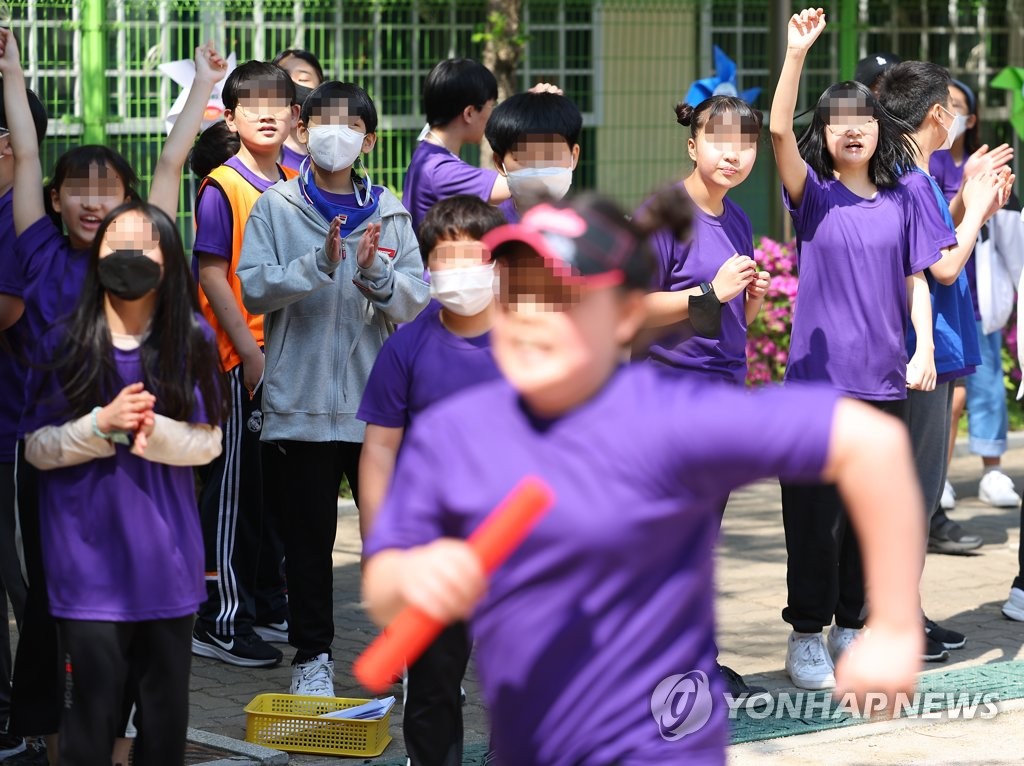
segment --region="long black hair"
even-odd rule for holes
[[[816,105],[811,122],[797,141],[801,156],[821,179],[833,179],[835,170],[832,158],[828,151],[825,135],[829,122],[829,107],[834,99],[848,99],[853,98],[869,107],[878,125],[878,142],[874,153],[870,159],[868,171],[870,179],[875,186],[881,188],[893,188],[902,174],[915,166],[916,148],[912,137],[914,129],[882,107],[872,92],[860,82],[847,81],[832,85],[823,92]]]
[[[93,241],[89,266],[79,302],[66,323],[67,330],[55,358],[56,373],[72,417],[84,416],[95,407],[109,402],[129,381],[121,381],[115,364],[111,334],[104,310],[105,291],[98,279],[99,252],[107,230],[116,219],[129,212],[138,211],[152,223],[157,233],[163,260],[163,275],[157,290],[156,304],[148,335],[144,338],[140,350],[145,388],[156,397],[156,412],[176,420],[194,421],[197,403],[196,388],[201,396],[207,422],[219,426],[227,415],[228,399],[215,343],[200,324],[195,285],[188,270],[181,238],[173,221],[162,210],[143,201],[133,200],[113,210],[102,222]]]

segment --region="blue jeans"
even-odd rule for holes
[[[987,335],[983,334],[981,322],[977,322],[982,362],[977,368],[975,373],[966,378],[967,406],[969,424],[969,448],[972,453],[984,457],[999,457],[1007,450],[1008,413],[1001,356],[1002,334],[998,331]]]

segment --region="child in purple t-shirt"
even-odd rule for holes
[[[743,386],[746,378],[746,328],[761,309],[771,275],[758,269],[753,259],[753,235],[749,219],[738,205],[727,198],[728,191],[742,183],[753,168],[762,121],[761,113],[736,97],[714,96],[695,106],[680,103],[676,108],[678,123],[691,128],[687,148],[695,168],[679,185],[693,203],[695,222],[691,239],[679,243],[667,232],[657,232],[650,241],[658,262],[657,290],[647,296],[648,328],[674,326],[672,336],[658,339],[650,348],[650,358],[668,367]],[[716,337],[702,337],[689,320],[689,299],[711,292],[721,304],[721,325]]]
[[[427,211],[438,201],[459,194],[468,194],[497,205],[509,198],[508,184],[495,170],[472,166],[460,159],[459,154],[464,144],[478,143],[483,139],[485,127],[498,96],[497,83],[492,73],[480,63],[465,58],[444,60],[435,65],[423,83],[423,106],[428,128],[414,152],[404,179],[402,203],[411,212],[414,229],[418,229]]]
[[[934,388],[935,381],[930,300],[923,270],[940,258],[912,202],[898,185],[899,172],[914,161],[908,138],[862,83],[846,82],[831,86],[820,96],[810,125],[797,142],[792,128],[800,76],[806,54],[825,26],[824,13],[810,8],[790,18],[787,55],[773,101],[770,128],[785,199],[793,219],[799,250],[800,286],[794,314],[786,382],[820,381],[891,414],[901,415],[908,388]],[[793,627],[788,643],[785,668],[796,686],[809,689],[829,688],[835,684],[834,662],[865,624],[865,592],[857,542],[850,533],[842,501],[834,485],[782,483],[783,518],[788,551],[788,602],[782,618]],[[921,341],[908,364],[904,341],[908,315]],[[826,646],[820,631],[833,622]]]
[[[421,252],[425,253],[434,303],[385,342],[370,374],[357,417],[367,423],[359,470],[361,530],[365,539],[387,490],[406,432],[425,410],[437,402],[467,388],[500,377],[489,347],[494,308],[494,265],[478,240],[505,221],[498,210],[473,196],[461,195],[440,201],[429,210],[419,230]],[[406,749],[412,766],[461,762],[463,737],[460,684],[471,652],[465,624],[459,623],[446,629],[416,662],[408,668],[403,727]]]
[[[227,404],[212,332],[199,315],[180,237],[172,219],[157,207],[135,201],[116,209],[103,220],[96,234],[79,303],[72,315],[41,340],[40,363],[29,372],[25,458],[39,470],[39,526],[51,613],[57,621],[68,680],[60,729],[61,762],[109,763],[115,738],[120,735],[127,686],[146,715],[137,721],[136,759],[149,763],[180,763],[185,755],[192,618],[204,595],[202,541],[191,466],[206,463],[221,451],[221,423]]]
[[[279,66],[287,72],[295,85],[295,102],[300,108],[310,93],[324,82],[324,74],[321,64],[315,55],[308,51],[294,48],[282,51],[274,58],[273,63]],[[282,147],[279,162],[281,166],[298,172],[302,162],[308,154],[306,146],[300,142],[297,136],[297,124],[292,130]]]
[[[494,356],[505,379],[456,394],[425,413],[411,428],[389,493],[367,542],[364,596],[371,614],[383,625],[409,604],[446,623],[471,616],[481,682],[491,715],[497,763],[513,766],[580,764],[724,763],[727,725],[720,680],[714,669],[712,548],[718,531],[718,502],[734,488],[760,477],[782,474],[796,480],[832,479],[840,484],[862,535],[873,596],[873,631],[859,639],[840,665],[840,681],[858,694],[877,687],[889,693],[913,687],[921,641],[914,579],[923,556],[923,522],[906,435],[899,422],[820,386],[768,390],[751,395],[736,388],[667,374],[652,365],[621,365],[621,351],[644,322],[644,295],[655,267],[644,241],[651,231],[669,225],[664,218],[630,223],[613,204],[592,199],[534,206],[519,224],[498,228],[484,239],[498,265],[499,302],[493,333]],[[533,474],[547,481],[556,498],[554,507],[488,582],[464,540],[523,476]],[[676,189],[656,210],[686,215],[687,200]],[[679,713],[688,691],[705,726],[697,728]],[[905,545],[916,546],[917,558],[903,555]]]
[[[25,399],[27,320],[23,319],[25,282],[22,267],[16,252],[13,213],[14,166],[10,159],[12,150],[2,98],[3,80],[0,80],[0,137],[0,625],[8,618],[7,601],[9,597],[16,624],[20,627],[23,622],[27,591],[18,556],[16,538],[16,502],[15,461],[18,427]],[[13,755],[24,742],[9,729],[11,694],[11,650],[8,632],[0,636],[0,732],[0,754]],[[46,133],[48,117],[42,104],[32,91],[27,92],[35,134],[40,145]]]
[[[495,108],[487,121],[485,136],[493,152],[493,163],[507,182],[511,196],[498,206],[508,223],[517,223],[525,210],[536,202],[562,199],[570,189],[574,171],[578,164],[580,151],[579,138],[582,127],[582,116],[575,104],[561,93],[529,91],[511,96]]]
[[[752,257],[754,249],[751,223],[740,207],[726,197],[728,191],[742,183],[753,169],[762,122],[762,114],[737,97],[712,96],[695,106],[681,103],[676,106],[677,122],[691,130],[686,147],[695,168],[677,187],[691,200],[694,216],[693,235],[684,242],[677,241],[668,230],[655,233],[650,242],[658,266],[656,290],[647,295],[647,331],[658,333],[648,352],[651,360],[674,371],[743,386],[746,378],[746,328],[759,312],[770,282],[769,272],[759,271]],[[690,319],[690,297],[716,301],[719,322],[713,337],[704,337]],[[763,688],[748,686],[740,675],[727,666],[717,665],[733,699],[752,706],[767,693]],[[725,509],[727,498],[723,498],[721,510]]]
[[[45,209],[38,144],[29,137],[33,131],[31,112],[24,93],[24,76],[14,35],[8,30],[0,30],[0,70],[5,80],[4,101],[14,156],[15,188],[13,206],[16,249],[25,277],[23,322],[28,343],[35,343],[76,305],[82,290],[91,247],[102,219],[113,209],[135,196],[136,175],[124,157],[104,146],[73,147],[59,158],[44,193],[52,215]],[[57,663],[57,631],[49,614],[38,530],[39,508],[35,470],[25,462],[23,452],[17,460],[18,505],[29,590],[16,660],[12,727],[25,734],[40,735],[56,733],[63,694],[63,663]],[[182,169],[215,83],[223,77],[227,62],[209,44],[196,49],[196,78],[184,109],[168,137],[154,171],[150,192],[151,203],[172,217],[176,215]],[[20,693],[19,683],[33,685],[27,694]],[[22,413],[18,437],[26,432]]]

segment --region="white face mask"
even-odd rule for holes
[[[430,295],[440,302],[444,308],[460,316],[472,316],[478,314],[488,307],[494,298],[494,263],[455,269],[446,269],[430,272]]]
[[[543,168],[525,168],[509,172],[505,170],[511,195],[517,203],[521,200],[531,203],[541,200],[560,200],[567,194],[572,182],[573,168],[545,167]]]
[[[316,165],[326,171],[333,172],[352,166],[360,154],[365,135],[345,125],[326,125],[308,128],[308,147],[309,153]]]
[[[964,115],[954,114],[953,121],[947,131],[947,137],[941,149],[945,150],[949,150],[958,137],[962,135],[967,130],[967,116]]]

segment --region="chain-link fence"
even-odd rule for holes
[[[44,176],[67,146],[84,140],[105,141],[125,155],[143,178],[148,180],[164,136],[164,119],[180,88],[156,69],[159,63],[192,57],[195,46],[208,39],[241,62],[251,58],[269,59],[286,48],[307,48],[320,58],[327,77],[357,82],[371,93],[381,118],[377,145],[367,164],[374,181],[398,190],[423,119],[419,96],[423,79],[436,61],[451,56],[482,58],[489,25],[486,0],[21,0],[7,4],[22,45],[26,75],[51,115],[51,128],[44,149]],[[778,20],[789,14],[790,6],[767,0],[522,0],[523,53],[517,79],[523,88],[542,80],[559,84],[585,114],[581,159],[574,186],[610,193],[630,208],[661,182],[680,176],[690,167],[685,151],[686,131],[675,124],[672,108],[695,79],[712,75],[712,44],[718,44],[737,64],[740,88],[763,87],[758,105],[767,112],[773,85],[772,50],[779,45]],[[801,106],[809,105],[830,82],[851,76],[856,59],[869,52],[886,49],[907,58],[924,57],[950,67],[955,74],[977,84],[990,137],[1005,137],[1006,92],[985,90],[985,85],[1004,65],[1024,62],[1019,0],[918,0],[896,4],[881,0],[842,0],[830,18],[829,32],[809,56]],[[775,196],[770,145],[765,141],[753,176],[734,195],[761,233],[771,231],[769,203]],[[183,231],[191,232],[187,218],[194,179],[183,188]],[[470,146],[464,156],[475,163],[481,154]]]

